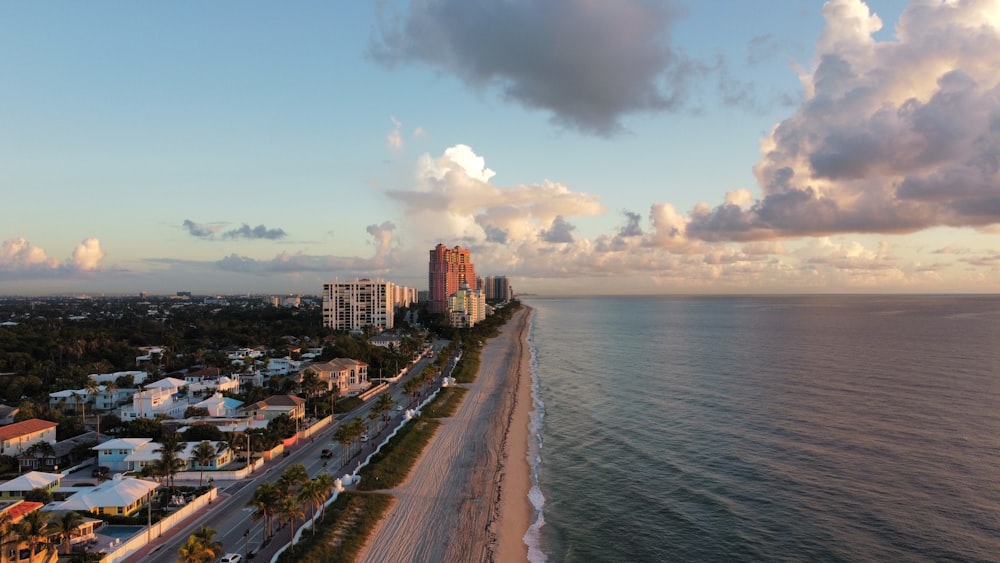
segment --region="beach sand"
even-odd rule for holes
[[[405,483],[389,492],[398,499],[370,537],[358,560],[375,562],[434,561],[450,562],[491,561],[527,561],[527,549],[522,540],[532,517],[532,509],[527,499],[530,483],[527,455],[529,414],[531,405],[530,352],[527,345],[530,308],[524,307],[503,327],[500,335],[490,340],[482,351],[480,369],[461,406],[453,417],[446,419],[435,437],[424,451]]]

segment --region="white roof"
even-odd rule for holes
[[[72,496],[60,504],[56,505],[52,510],[67,510],[88,511],[97,507],[110,507],[127,506],[144,497],[160,485],[154,482],[128,477],[117,477],[105,482],[88,491],[82,491]]]
[[[107,441],[90,449],[97,450],[120,449],[133,450],[153,440],[150,438],[118,438]]]
[[[145,389],[157,388],[174,389],[187,385],[186,381],[170,377],[168,377],[149,384],[145,386]]]
[[[155,442],[149,442],[151,443],[144,444],[136,448],[122,460],[126,462],[134,462],[139,461],[146,462],[159,460],[161,456],[162,444]]]
[[[32,471],[19,476],[0,485],[0,491],[29,491],[38,488],[46,488],[61,479],[62,475],[40,472],[36,471]]]

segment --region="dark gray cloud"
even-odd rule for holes
[[[401,14],[384,2],[380,4],[380,24],[369,53],[382,64],[422,63],[457,76],[473,89],[498,89],[505,98],[529,108],[547,110],[557,125],[606,136],[623,130],[620,120],[626,114],[676,109],[682,106],[691,77],[704,69],[669,46],[668,29],[679,15],[671,0],[619,0],[615,2],[595,2],[588,0],[552,0],[543,2],[499,0],[414,0]]]
[[[227,231],[223,233],[222,238],[229,239],[234,239],[239,238],[252,240],[257,239],[278,240],[288,236],[283,229],[277,228],[268,229],[265,225],[260,225],[251,228],[248,224],[243,224],[240,228]]]
[[[207,224],[197,223],[187,219],[183,222],[182,226],[193,236],[201,238],[213,238],[216,232],[220,231],[222,224],[218,223],[211,223]]]
[[[643,231],[640,224],[641,220],[641,215],[637,213],[628,211],[622,211],[627,220],[626,224],[621,229],[618,236],[627,237],[643,236]]]
[[[286,237],[287,233],[283,229],[277,228],[270,229],[263,225],[252,227],[244,223],[241,227],[223,232],[219,234],[227,223],[223,222],[205,223],[196,223],[190,220],[185,220],[181,226],[193,236],[205,239],[215,239],[217,234],[221,239],[244,239],[253,240],[257,239],[278,240]]]
[[[577,228],[569,223],[560,215],[554,219],[550,228],[546,230],[543,229],[540,234],[542,240],[546,242],[555,243],[572,243],[573,239],[572,232]]]

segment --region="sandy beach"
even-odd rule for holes
[[[522,539],[530,523],[532,512],[527,496],[530,485],[529,467],[527,461],[528,427],[531,402],[530,357],[527,338],[531,310],[525,307],[510,320],[498,336],[490,340],[482,351],[480,369],[475,383],[469,385],[465,400],[454,416],[445,420],[439,432],[424,451],[406,482],[390,492],[398,500],[379,524],[358,559],[362,561],[441,561],[448,562],[527,561],[527,548]]]

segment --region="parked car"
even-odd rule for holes
[[[331,458],[333,455],[333,451],[330,449],[323,449],[320,455],[321,458]]]
[[[361,433],[360,439],[362,442],[366,442],[369,440],[369,436],[368,433],[363,433],[362,435]]]
[[[228,553],[222,557],[219,561],[219,563],[239,563],[242,559],[240,555],[236,553]]]
[[[106,466],[101,466],[92,470],[92,477],[105,478],[109,476],[110,472],[110,468]]]

